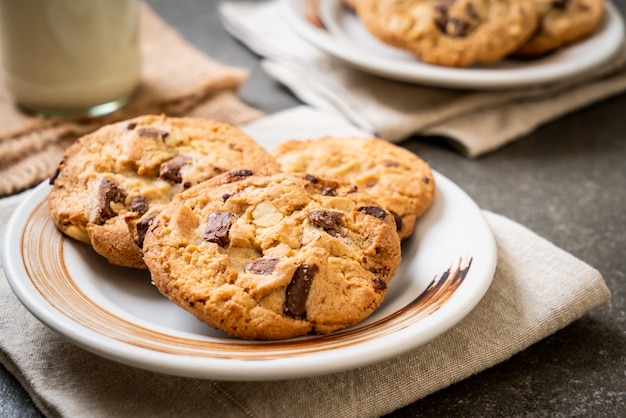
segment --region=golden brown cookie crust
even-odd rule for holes
[[[278,171],[278,167],[271,155],[252,139],[230,125],[200,118],[169,118],[164,116],[148,115],[106,126],[81,138],[66,151],[57,172],[51,179],[52,187],[48,200],[52,218],[56,226],[68,236],[92,245],[95,250],[113,264],[137,268],[145,268],[140,247],[147,221],[177,194],[193,185],[227,171],[242,169]]]
[[[477,64],[489,65],[506,57],[526,41],[535,30],[537,23],[537,16],[531,0],[359,0],[356,5],[357,12],[364,25],[378,38],[392,45],[404,48],[426,63],[445,66],[465,67]]]
[[[533,0],[539,17],[538,28],[528,41],[515,51],[514,55],[518,57],[536,57],[581,40],[591,35],[602,21],[604,14],[604,0]]]
[[[273,154],[283,171],[338,177],[355,183],[359,189],[368,193],[378,200],[381,206],[399,218],[398,233],[402,240],[412,234],[417,217],[421,216],[431,204],[435,194],[435,183],[433,174],[428,164],[413,153],[405,149],[378,138],[354,137],[326,137],[315,140],[294,140],[281,144],[274,150]]]
[[[382,302],[386,289],[400,262],[400,245],[393,216],[383,210],[371,196],[355,190],[353,184],[306,175],[289,173],[258,175],[251,173],[226,173],[179,194],[154,220],[144,240],[144,257],[156,286],[165,296],[206,323],[231,335],[248,339],[274,340],[309,334],[325,334],[356,324],[371,314]]]
[[[383,42],[389,45],[400,48],[404,47],[406,41],[397,30],[394,30],[396,18],[395,17],[395,11],[400,7],[406,7],[406,0],[393,1],[355,0],[352,5],[360,21],[370,33]]]

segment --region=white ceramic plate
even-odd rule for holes
[[[433,339],[452,327],[473,309],[490,285],[496,265],[496,247],[491,231],[476,204],[458,186],[436,172],[436,197],[432,206],[418,223],[415,233],[403,246],[403,260],[399,271],[390,284],[385,301],[373,315],[358,326],[326,336],[313,336],[274,342],[252,342],[229,337],[205,325],[161,296],[151,283],[148,272],[111,266],[87,246],[64,237],[51,222],[46,200],[50,185],[43,183],[22,203],[10,220],[3,242],[3,262],[10,286],[23,304],[42,322],[83,348],[119,362],[146,369],[175,375],[226,380],[265,380],[300,377],[330,373],[374,363],[401,354]]]
[[[354,13],[344,6],[342,0],[282,0],[281,11],[288,24],[304,39],[331,55],[361,70],[384,77],[403,81],[435,86],[454,88],[489,89],[519,88],[559,81],[593,70],[611,58],[619,49],[624,37],[624,23],[618,11],[610,2],[606,2],[606,14],[603,22],[593,36],[542,58],[528,61],[505,60],[489,67],[454,68],[424,64],[406,52],[384,44],[371,35],[364,27]],[[323,22],[325,29],[316,26],[310,17],[316,14]],[[317,11],[313,10],[315,1],[319,2]]]

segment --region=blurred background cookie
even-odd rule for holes
[[[537,29],[528,41],[515,51],[514,56],[521,57],[533,57],[542,55],[585,38],[593,33],[601,22],[604,14],[604,0],[533,0],[539,17],[539,23]]]
[[[422,61],[431,64],[455,67],[465,67],[477,64],[491,64],[506,57],[521,46],[536,29],[537,17],[534,6],[530,0],[359,0],[355,5],[359,17],[367,29],[382,41],[394,46],[399,46],[409,51]]]

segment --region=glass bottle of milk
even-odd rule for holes
[[[80,116],[98,116],[109,113],[123,106],[129,100],[139,83],[141,72],[139,41],[139,0],[0,0],[0,33],[4,82],[20,107],[30,112],[69,117]]]

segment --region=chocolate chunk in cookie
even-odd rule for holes
[[[212,212],[209,216],[204,233],[203,232],[202,238],[204,241],[218,244],[221,248],[227,246],[229,242],[228,239],[229,231],[235,216],[233,213],[227,212]]]
[[[308,213],[308,218],[313,225],[322,229],[326,232],[333,236],[336,236],[342,228],[342,222],[344,215],[342,212],[320,209],[318,210],[314,210]]]
[[[306,305],[311,286],[316,273],[318,270],[317,266],[304,264],[297,267],[286,290],[286,300],[284,306],[284,312],[288,315],[295,318],[301,318],[306,316]]]
[[[163,179],[171,182],[177,184],[182,182],[182,177],[181,172],[182,167],[188,164],[192,164],[192,158],[188,156],[184,155],[177,155],[171,159],[161,164],[159,172],[159,177]]]
[[[113,208],[113,205],[118,204],[123,204],[126,198],[126,192],[115,182],[107,178],[103,178],[98,188],[98,207],[95,222],[99,224],[103,223],[107,220],[116,216],[119,211]]]

